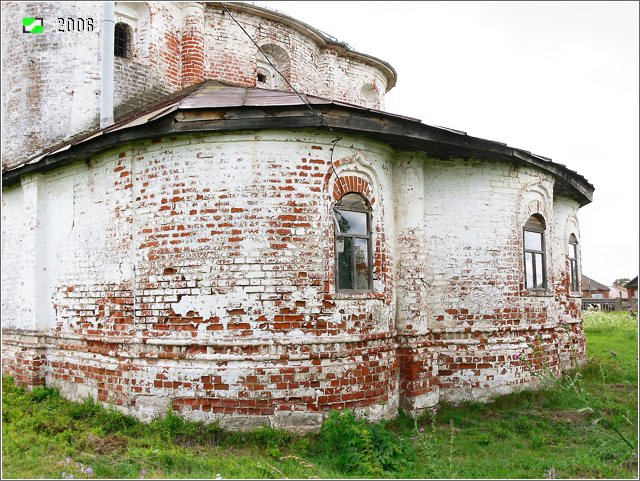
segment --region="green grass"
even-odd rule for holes
[[[403,416],[387,423],[369,424],[346,413],[332,415],[318,434],[302,437],[266,428],[250,433],[231,433],[212,425],[185,421],[172,414],[145,425],[113,409],[106,409],[90,400],[78,404],[66,401],[54,390],[40,387],[29,392],[15,386],[11,378],[3,377],[2,478],[58,478],[72,474],[77,478],[218,478],[349,478],[372,477],[436,478],[544,478],[553,474],[557,478],[637,478],[637,321],[624,312],[604,313],[584,312],[589,361],[585,369],[554,382],[546,390],[526,391],[500,397],[488,404],[468,403],[457,406],[441,404],[438,414],[416,420]],[[92,477],[85,473],[90,466]]]

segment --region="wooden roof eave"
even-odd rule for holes
[[[452,158],[474,158],[526,165],[530,164],[554,175],[562,188],[583,206],[591,201],[593,188],[567,168],[521,150],[513,148],[501,143],[461,134],[451,130],[427,125],[414,120],[391,116],[366,109],[347,108],[339,105],[330,104],[326,105],[315,105],[314,109],[333,130],[377,139],[397,149],[420,151],[435,157]],[[143,124],[90,137],[71,146],[63,151],[46,156],[39,162],[26,165],[3,173],[3,186],[10,185],[26,174],[38,171],[44,171],[86,158],[108,149],[131,142],[177,134],[275,129],[327,128],[320,118],[305,106],[294,105],[290,106],[205,108],[172,110],[165,115]]]

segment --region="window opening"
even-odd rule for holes
[[[523,228],[524,242],[525,286],[527,290],[546,290],[546,284],[545,240],[544,238],[545,226],[543,218],[537,214],[530,217]]]
[[[570,288],[571,292],[579,292],[578,262],[578,242],[576,236],[573,234],[571,234],[569,240],[569,251],[570,273]]]
[[[130,42],[129,28],[126,24],[120,23],[115,24],[114,39],[114,55],[117,57],[128,58],[128,50]]]
[[[371,210],[367,202],[359,193],[347,193],[334,207],[334,215],[336,226],[336,285],[338,291],[370,291],[372,284],[371,220]]]

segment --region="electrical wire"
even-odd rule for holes
[[[331,142],[334,146],[331,148],[330,165],[336,178],[341,194],[344,194],[340,179],[333,162],[333,155],[338,143],[343,138],[337,134],[322,115],[315,111],[308,99],[305,98],[301,93],[297,91],[289,81],[273,63],[267,54],[262,49],[259,45],[240,23],[236,19],[231,13],[224,2],[220,2],[225,11],[236,24],[251,41],[262,54],[270,65],[283,79],[289,87],[301,100],[305,105],[320,121],[320,123],[335,135],[335,139]]]

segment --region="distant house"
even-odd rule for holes
[[[596,281],[584,275],[581,276],[582,284],[582,294],[583,298],[600,299],[608,299],[609,297],[610,287]]]
[[[620,284],[614,284],[610,289],[608,294],[608,298],[613,299],[617,299],[628,300],[628,294],[627,290],[624,286],[624,282]]]
[[[637,299],[638,280],[638,276],[637,276],[623,286],[626,288],[628,295],[628,299]]]

